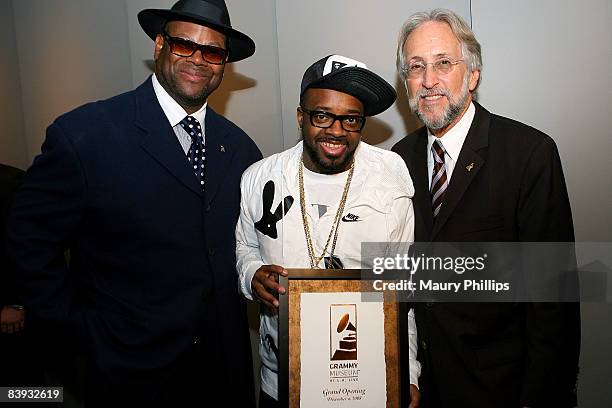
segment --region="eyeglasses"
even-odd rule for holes
[[[436,61],[430,63],[426,63],[422,61],[416,61],[409,64],[408,67],[403,69],[408,78],[412,79],[416,79],[422,77],[425,72],[428,65],[432,65],[435,72],[439,75],[444,75],[448,74],[453,70],[454,66],[464,61],[462,59],[454,61],[448,58],[443,58]]]
[[[309,115],[311,125],[320,128],[328,128],[332,127],[336,120],[340,121],[342,129],[348,132],[358,132],[362,130],[366,121],[366,117],[357,115],[336,115],[328,112],[316,110],[311,111],[299,106],[299,110]]]
[[[199,44],[192,41],[177,37],[173,37],[164,31],[163,35],[170,47],[170,51],[174,54],[181,57],[191,57],[198,50],[200,50],[203,59],[210,64],[220,65],[225,63],[228,54],[226,49],[210,45]]]

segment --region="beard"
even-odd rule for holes
[[[423,123],[430,131],[437,131],[446,127],[454,121],[464,110],[469,98],[469,75],[465,75],[462,87],[458,95],[452,95],[450,91],[446,88],[422,89],[418,91],[414,97],[408,96],[409,105],[411,110]],[[421,98],[434,95],[443,95],[448,98],[449,104],[444,108],[442,112],[436,113],[435,108],[428,108],[420,109],[418,103]]]
[[[317,151],[315,147],[309,142],[307,137],[302,136],[304,151],[317,168],[317,172],[323,174],[337,174],[347,170],[353,159],[356,149],[350,150],[343,156],[334,159],[330,159],[325,157]]]

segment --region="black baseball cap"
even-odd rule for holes
[[[374,116],[388,109],[395,102],[396,93],[393,87],[381,77],[369,70],[364,63],[339,55],[329,55],[316,62],[306,70],[302,79],[300,97],[309,89],[331,89],[351,95],[363,102],[365,116]]]

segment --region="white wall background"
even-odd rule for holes
[[[545,132],[555,139],[560,151],[575,219],[576,234],[579,240],[598,241],[610,240],[612,236],[612,183],[607,174],[612,169],[609,158],[612,148],[612,30],[610,23],[612,4],[609,0],[568,1],[542,0],[537,1],[515,0],[511,2],[479,0],[472,0],[474,30],[484,50],[484,69],[480,100],[493,111],[527,123]]]
[[[13,1],[15,27],[19,58],[20,76],[25,126],[26,155],[28,162],[39,153],[45,130],[55,117],[86,102],[104,98],[129,90],[131,86],[130,77],[125,75],[130,70],[125,7],[125,0],[86,1],[76,0],[55,0],[51,1],[29,0]]]
[[[2,129],[0,133],[0,163],[6,164],[21,168],[25,168],[28,164],[24,134],[24,117],[22,107],[22,101],[18,57],[13,15],[12,0],[0,0],[0,51],[0,88],[4,97],[0,97],[0,122]]]
[[[399,94],[398,104],[366,124],[365,139],[386,148],[420,125],[408,111],[403,88],[397,78],[394,65],[397,33],[404,19],[413,12],[438,7],[450,8],[470,21],[483,48],[484,68],[479,100],[489,110],[521,121],[547,132],[559,145],[573,210],[577,241],[612,241],[612,192],[610,156],[612,149],[612,24],[612,3],[608,0],[514,0],[386,0],[375,3],[369,0],[227,0],[234,27],[250,34],[258,46],[255,56],[227,67],[224,82],[210,100],[210,105],[248,131],[266,156],[292,146],[298,138],[295,116],[302,73],[312,62],[331,53],[339,53],[361,60],[396,87]],[[144,8],[169,8],[173,0],[0,0],[0,123],[0,161],[25,168],[39,151],[46,127],[56,116],[81,104],[132,89],[149,76],[154,44],[137,25],[136,14]],[[581,407],[609,406],[612,400],[607,389],[612,382],[612,304],[584,304],[583,309],[583,338],[580,391]]]

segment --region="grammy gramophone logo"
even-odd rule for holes
[[[332,304],[330,307],[330,358],[332,361],[347,360],[357,360],[357,317],[355,304]]]

